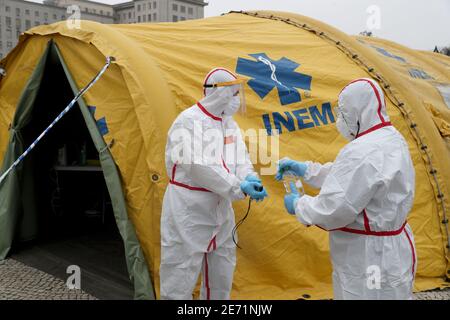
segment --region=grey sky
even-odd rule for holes
[[[380,8],[380,29],[372,30],[375,36],[394,41],[412,48],[428,50],[433,49],[435,45],[442,46],[450,45],[450,0],[324,0],[210,0],[205,12],[205,16],[215,16],[231,10],[273,10],[294,12],[314,18],[329,24],[349,34],[356,34],[367,29],[367,21],[370,15],[366,10],[374,4]]]
[[[368,29],[367,22],[370,14],[365,11],[374,4],[380,8],[380,29],[372,30],[375,36],[391,40],[416,49],[430,50],[437,46],[450,46],[450,0],[314,0],[209,0],[209,4],[205,9],[205,17],[216,16],[234,10],[273,10],[294,12],[314,18],[329,24],[349,34],[355,34]],[[112,4],[127,2],[123,0],[95,0],[95,1]]]

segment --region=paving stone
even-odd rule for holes
[[[12,259],[7,259],[0,262],[0,300],[92,300],[97,300],[97,298],[81,290],[71,290],[67,288],[64,281],[61,280],[34,268],[25,265]],[[450,288],[447,289],[416,293],[413,298],[416,300],[450,300]]]
[[[53,299],[60,300],[78,300],[82,299],[97,300],[95,297],[81,290],[70,290],[61,279],[56,278],[39,270],[25,265],[12,259],[7,259],[0,262],[0,300],[49,300]]]

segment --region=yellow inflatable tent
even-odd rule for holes
[[[44,115],[47,105],[34,103],[41,83],[55,81],[42,76],[44,66],[59,65],[65,71],[58,76],[67,78],[74,93],[85,86],[105,62],[105,56],[114,56],[116,61],[79,104],[85,121],[99,154],[119,229],[124,240],[129,273],[135,284],[136,298],[152,298],[159,293],[160,229],[161,203],[168,180],[164,164],[164,151],[168,130],[176,115],[202,97],[202,79],[212,67],[223,66],[251,80],[246,84],[247,116],[235,116],[242,129],[262,129],[269,143],[276,137],[280,142],[279,155],[303,160],[332,161],[345,142],[335,129],[332,109],[342,88],[354,78],[371,77],[379,82],[385,92],[388,110],[392,122],[408,142],[416,171],[416,197],[409,221],[414,231],[418,257],[418,267],[415,290],[424,290],[447,286],[450,277],[448,223],[450,211],[450,58],[438,54],[416,51],[388,41],[369,37],[352,37],[318,21],[296,14],[277,12],[231,12],[219,17],[174,23],[111,25],[82,21],[80,29],[69,29],[64,22],[33,28],[22,35],[18,45],[0,64],[7,74],[0,79],[0,153],[4,171],[26,147],[20,130],[29,122],[34,106]],[[323,299],[332,297],[331,276],[327,233],[317,228],[304,228],[285,212],[283,205],[284,188],[270,176],[262,176],[270,196],[266,202],[256,204],[245,224],[239,229],[240,245],[232,295],[236,299]],[[13,241],[26,231],[23,226],[32,227],[33,211],[26,206],[33,191],[26,187],[25,166],[14,171],[0,188],[0,258],[5,258]],[[264,61],[270,61],[276,68],[276,77],[295,94],[285,95],[286,89],[273,79],[270,67]],[[237,220],[245,214],[246,202],[235,204]],[[269,166],[258,159],[253,159],[258,170]],[[106,132],[97,126],[99,118],[107,124]],[[47,93],[47,102],[57,95],[56,89]],[[88,110],[88,105],[97,107],[94,117]],[[260,150],[267,151],[267,145],[259,145]],[[307,189],[308,194],[316,194],[317,190]]]

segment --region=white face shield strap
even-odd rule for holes
[[[229,87],[233,87],[234,91],[233,92],[233,97],[231,101],[231,105],[232,109],[239,109],[237,110],[233,110],[234,112],[239,111],[242,115],[246,115],[246,105],[245,92],[244,87],[246,80],[242,78],[240,78],[233,81],[224,82],[212,84],[205,84],[203,88],[212,88]]]

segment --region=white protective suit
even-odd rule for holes
[[[232,239],[232,233],[235,223],[232,201],[246,198],[239,185],[248,174],[256,175],[250,160],[238,126],[230,115],[236,110],[235,86],[205,89],[205,98],[180,114],[174,122],[169,132],[166,148],[166,166],[170,181],[164,197],[161,224],[161,254],[160,277],[161,299],[191,299],[200,271],[202,272],[201,299],[229,299],[236,261],[235,251],[236,247]],[[204,132],[209,129],[215,129],[219,134],[214,144],[220,150],[214,155],[208,156],[208,152],[197,147],[206,145],[200,129]],[[205,84],[233,81],[237,77],[227,70],[218,68],[210,72],[205,80]],[[183,137],[191,136],[192,142],[184,145],[183,155],[190,154],[196,158],[195,162],[182,161],[172,154],[180,147],[180,132]],[[232,152],[237,148],[244,152],[242,157],[237,162],[237,152]]]
[[[298,220],[306,225],[316,225],[329,231],[330,249],[333,267],[334,299],[411,299],[416,265],[416,257],[413,234],[406,220],[413,203],[415,184],[415,173],[407,144],[402,136],[389,122],[383,93],[378,84],[370,79],[357,79],[344,88],[339,97],[339,105],[349,132],[342,132],[346,126],[341,124],[338,129],[345,136],[357,136],[342,149],[333,163],[322,164],[307,162],[308,168],[305,173],[304,181],[316,188],[321,188],[319,195],[315,197],[305,195],[296,202],[295,210]]]

